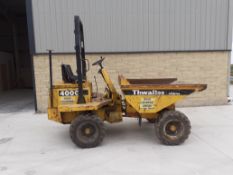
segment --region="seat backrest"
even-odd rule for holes
[[[62,74],[62,78],[64,82],[69,83],[75,83],[77,80],[77,76],[74,75],[72,71],[71,66],[66,64],[62,64],[61,66]]]

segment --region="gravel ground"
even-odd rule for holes
[[[192,125],[192,132],[189,138],[184,144],[177,146],[167,146],[161,145],[155,137],[154,129],[153,125],[143,121],[141,129],[137,124],[137,119],[124,119],[124,122],[116,124],[106,124],[107,132],[106,136],[100,147],[89,149],[81,149],[76,147],[71,141],[68,134],[69,126],[60,124],[47,120],[47,114],[35,114],[33,110],[32,95],[30,91],[25,90],[23,91],[14,91],[7,94],[1,95],[0,106],[0,175],[68,175],[72,174],[77,175],[89,175],[93,174],[110,175],[125,175],[144,175],[148,174],[169,175],[195,175],[200,174],[207,175],[232,174],[233,170],[233,141],[232,137],[233,129],[233,105],[204,107],[186,108],[180,108],[179,110],[185,113],[190,118]]]

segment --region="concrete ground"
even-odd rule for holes
[[[91,175],[89,174],[114,175],[125,174],[144,175],[148,174],[168,175],[172,174],[177,175],[196,175],[200,174],[207,175],[217,175],[221,174],[228,175],[232,174],[233,170],[233,105],[204,107],[186,108],[180,108],[179,110],[185,113],[190,118],[192,125],[192,132],[189,138],[184,144],[177,146],[167,146],[161,145],[155,137],[153,125],[144,121],[141,128],[137,124],[137,120],[133,119],[125,119],[122,123],[111,125],[106,123],[107,132],[106,136],[101,146],[91,149],[81,149],[76,147],[71,141],[68,134],[69,126],[60,124],[47,120],[47,114],[35,114],[33,108],[32,92],[25,90],[23,91],[16,91],[1,95],[0,106],[0,175],[68,175],[72,174],[77,175]]]

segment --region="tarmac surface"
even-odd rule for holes
[[[103,142],[99,147],[90,149],[82,149],[78,148],[71,142],[68,131],[70,125],[64,125],[48,120],[46,114],[34,114],[32,92],[27,90],[19,90],[1,94],[0,107],[0,175],[79,175],[132,175],[171,175],[197,175],[201,174],[206,175],[231,175],[233,171],[233,105],[204,107],[182,108],[177,109],[186,114],[191,121],[192,127],[192,131],[190,136],[183,145],[175,146],[165,146],[159,143],[155,136],[153,124],[143,121],[141,129],[136,119],[124,119],[124,122],[116,124],[106,124],[107,131],[106,136]]]

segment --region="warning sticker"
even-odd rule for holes
[[[146,110],[150,109],[154,109],[155,107],[155,98],[142,98],[140,104],[140,109],[148,109]]]
[[[69,97],[66,96],[64,97],[60,97],[60,100],[62,104],[71,104],[75,103],[74,99],[75,100],[74,98],[67,96]]]

